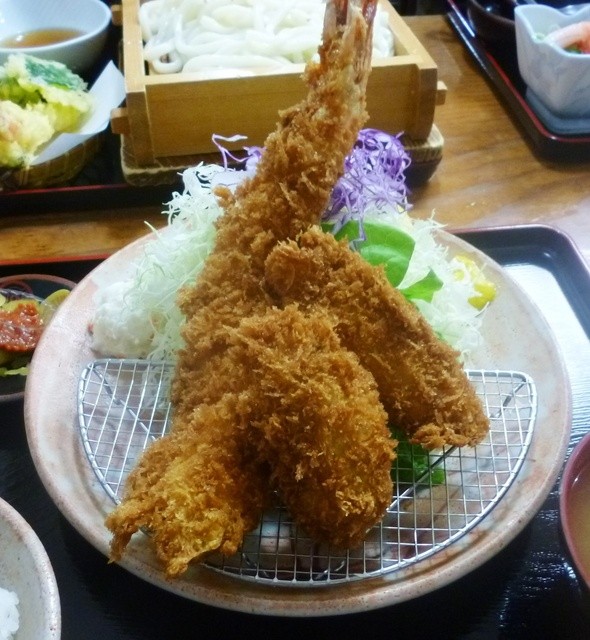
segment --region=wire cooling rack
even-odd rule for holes
[[[468,370],[468,375],[490,418],[490,432],[482,443],[473,448],[449,448],[427,454],[417,453],[425,464],[417,476],[411,456],[398,459],[394,472],[396,481],[392,501],[381,522],[370,530],[362,546],[342,553],[316,543],[302,532],[279,503],[265,513],[258,528],[245,536],[241,551],[230,558],[211,556],[204,563],[215,570],[247,580],[294,586],[318,586],[361,579],[390,573],[420,561],[446,548],[476,526],[494,507],[510,487],[522,465],[532,437],[537,408],[537,395],[533,380],[525,373],[510,371]],[[169,422],[168,382],[171,374],[171,365],[140,360],[101,359],[88,364],[80,379],[78,397],[79,428],[88,459],[103,488],[115,503],[119,503],[126,477],[149,442],[165,435]]]

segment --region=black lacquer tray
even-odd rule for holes
[[[487,43],[477,36],[468,16],[465,0],[447,0],[450,10],[447,15],[450,23],[467,49],[496,90],[525,133],[529,142],[539,157],[548,160],[564,162],[590,161],[590,132],[573,135],[559,134],[549,129],[526,99],[526,86],[518,70],[515,41],[503,41],[499,43]]]
[[[590,596],[577,580],[561,538],[558,517],[558,486],[556,485],[531,523],[504,549],[484,565],[454,583],[415,600],[366,613],[326,618],[279,618],[249,615],[215,608],[189,601],[153,586],[106,561],[61,515],[42,486],[29,454],[24,427],[22,401],[0,405],[0,495],[22,513],[37,532],[51,559],[61,595],[63,640],[207,639],[250,637],[287,638],[435,638],[580,639],[590,637]],[[562,351],[572,384],[573,422],[569,452],[590,427],[590,272],[569,238],[551,228],[540,226],[523,227],[456,232],[500,263],[535,302],[553,330]],[[100,258],[34,264],[34,270],[79,280],[100,262]],[[32,265],[0,265],[0,276],[30,270]]]

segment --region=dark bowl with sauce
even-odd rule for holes
[[[575,447],[565,465],[560,485],[559,499],[560,519],[562,533],[577,574],[586,587],[590,589],[590,433],[587,433]]]
[[[517,4],[516,0],[467,0],[467,13],[472,27],[477,36],[487,43],[494,45],[509,45],[516,46],[516,41],[514,15],[514,10]]]
[[[111,21],[111,10],[102,0],[0,0],[0,64],[4,63],[10,54],[20,53],[63,63],[76,73],[81,73],[91,67],[101,54],[106,40]]]
[[[50,320],[61,300],[58,293],[56,298],[56,292],[69,292],[76,286],[74,282],[57,276],[42,274],[24,274],[0,277],[0,372],[0,403],[21,400],[24,396],[26,380],[26,374],[14,373],[21,370],[21,365],[25,366],[32,356],[34,348],[26,352],[10,352],[14,360],[7,359],[8,355],[3,347],[6,341],[11,341],[20,334],[22,330],[27,331],[30,326],[30,318],[24,315],[23,322],[27,325],[22,328],[16,323],[20,322],[20,316],[5,312],[5,303],[12,301],[33,301],[42,305],[40,334],[42,329]],[[14,371],[11,373],[2,372],[4,368]]]

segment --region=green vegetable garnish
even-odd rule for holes
[[[334,236],[339,240],[347,238],[353,247],[366,261],[375,266],[383,265],[389,282],[401,292],[409,300],[423,300],[430,303],[434,294],[443,287],[443,283],[432,270],[421,280],[404,289],[399,286],[407,272],[415,247],[415,240],[408,234],[398,228],[371,220],[365,220],[362,224],[357,220],[348,220]]]
[[[25,56],[25,67],[31,83],[51,85],[55,87],[59,87],[66,90],[75,91],[85,90],[86,84],[81,77],[72,72],[68,67],[60,63],[45,60],[29,56]]]
[[[350,220],[334,235],[338,240],[347,238],[355,250],[359,252],[367,262],[373,265],[384,265],[388,279],[393,286],[398,286],[406,273],[414,250],[415,244],[414,240],[408,235],[394,227],[370,221],[364,221],[361,232],[359,220]]]
[[[438,277],[432,269],[431,269],[426,277],[410,286],[400,290],[408,300],[415,300],[420,299],[431,303],[434,294],[442,288],[443,284],[442,280]]]
[[[31,354],[26,354],[16,356],[12,355],[7,362],[2,361],[2,366],[0,366],[0,377],[21,376],[27,376],[31,359]]]
[[[423,484],[439,485],[445,483],[445,472],[443,468],[437,466],[432,468],[429,452],[419,445],[410,443],[404,433],[395,428],[391,428],[392,436],[398,440],[397,453],[397,457],[392,466],[391,474],[394,481],[403,484],[412,484],[416,482]]]

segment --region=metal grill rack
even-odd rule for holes
[[[483,403],[491,424],[490,432],[482,443],[473,448],[449,448],[426,455],[424,470],[416,477],[412,460],[399,461],[395,469],[396,480],[392,502],[381,522],[370,530],[362,546],[343,553],[333,553],[328,547],[317,544],[300,530],[283,507],[278,503],[266,512],[258,528],[245,536],[241,551],[230,558],[210,556],[204,564],[217,571],[251,581],[294,586],[318,586],[384,575],[420,561],[446,548],[476,526],[494,507],[510,487],[522,465],[532,437],[537,408],[537,395],[533,380],[525,373],[510,371],[468,370],[467,374]],[[166,432],[170,415],[168,391],[171,369],[169,364],[134,360],[102,359],[90,363],[83,372],[79,383],[78,412],[82,441],[89,461],[102,486],[115,503],[119,502],[126,477],[147,445]]]

